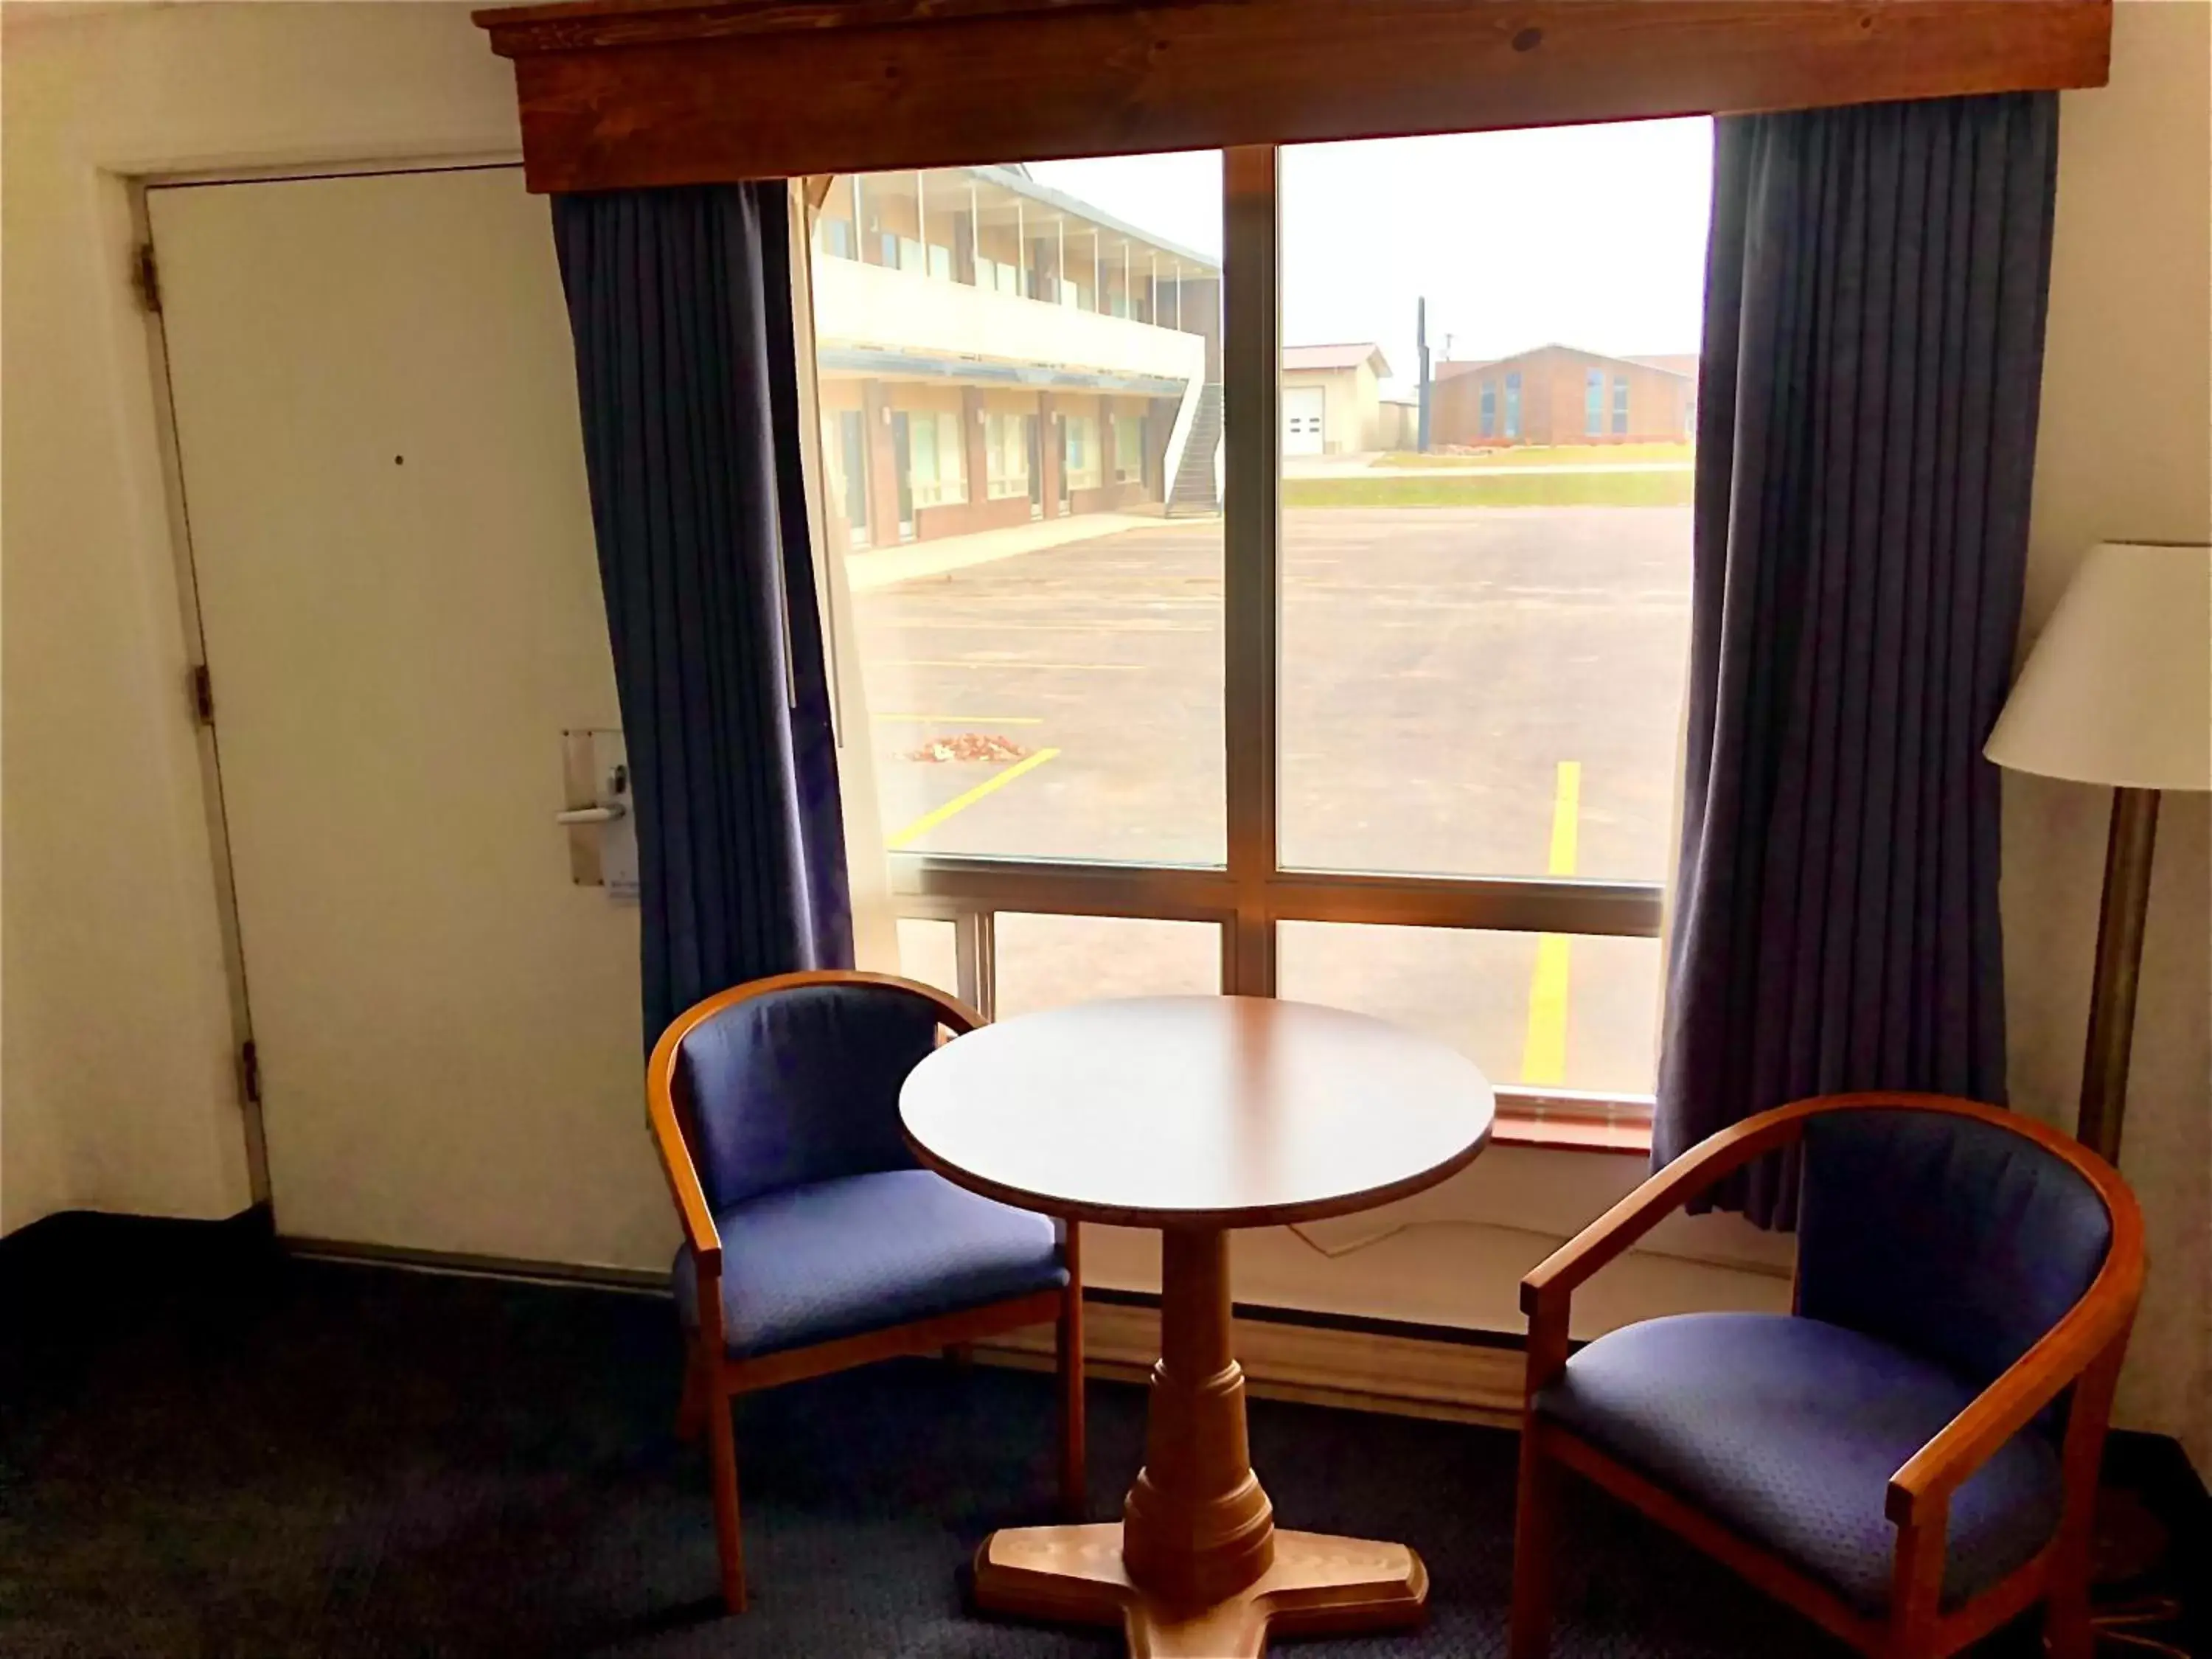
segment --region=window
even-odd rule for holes
[[[1626,377],[1617,376],[1613,379],[1612,422],[1611,431],[1615,435],[1625,435],[1630,431],[1630,382]]]
[[[1022,293],[1021,270],[1010,262],[996,260],[980,252],[975,258],[975,287],[1018,297]]]
[[[912,412],[908,417],[909,477],[914,505],[919,508],[963,503],[967,498],[965,456],[961,417],[952,411]]]
[[[878,414],[854,432],[879,493],[878,546],[893,543],[893,480],[915,479],[914,560],[855,554],[848,566],[850,611],[833,619],[836,647],[859,666],[864,706],[848,715],[848,759],[869,758],[878,828],[899,883],[977,862],[995,878],[1024,866],[1220,871],[1225,860],[1223,625],[1224,523],[1213,490],[1222,440],[1220,155],[1201,153],[927,171],[921,181],[934,237],[956,213],[974,222],[979,287],[1036,293],[1044,303],[942,305],[945,291],[890,281],[818,283],[814,298],[815,368],[825,401],[877,384]],[[1088,209],[1131,226],[1131,267],[1181,272],[1180,311],[1172,325],[1099,324],[1060,307],[1057,271],[1092,277]],[[958,450],[913,414],[903,471],[894,466],[898,427],[879,416],[883,398],[897,411],[966,407],[971,471],[963,491],[939,497],[920,481],[925,462]],[[986,902],[903,893],[911,914],[981,928],[985,953],[1019,942],[990,932],[989,915],[1066,908],[1057,890],[1034,897],[993,886]],[[1174,514],[1134,520],[1102,490],[1136,452],[1120,416],[1133,416],[1155,483],[1182,480]],[[917,191],[913,173],[865,176],[857,187],[897,224]],[[1219,969],[1218,916],[1167,916],[1201,926],[1181,934]],[[1084,935],[1154,952],[1163,933],[1100,927]],[[1186,435],[1175,460],[1157,459],[1180,421]]]
[[[1115,479],[1118,483],[1142,483],[1144,476],[1144,422],[1141,417],[1127,414],[1115,414],[1112,419],[1115,454]]]
[[[1215,993],[1220,989],[1221,933],[1218,925],[1183,921],[1001,911],[993,917],[994,1017],[1004,1018],[1102,997]]]
[[[952,280],[953,270],[952,250],[945,245],[932,243],[927,246],[927,272],[932,277],[946,281]]]
[[[1071,414],[1063,417],[1064,465],[1067,486],[1072,489],[1097,489],[1103,482],[1103,458],[1099,446],[1097,419],[1093,416]]]
[[[824,216],[817,221],[817,247],[827,256],[852,260],[857,257],[853,223],[848,218]]]
[[[986,414],[987,495],[993,501],[1027,496],[1030,487],[1030,453],[1034,416],[994,410]]]
[[[999,531],[909,580],[856,557],[846,631],[863,668],[876,787],[902,913],[935,926],[913,949],[997,1013],[1109,993],[1197,988],[1313,998],[1400,1019],[1462,1045],[1524,1109],[1633,1115],[1649,1105],[1688,611],[1691,459],[1622,471],[1574,454],[1619,417],[1611,358],[1694,351],[1701,314],[1711,126],[1702,121],[1653,123],[978,169],[981,216],[1022,214],[1045,298],[1092,309],[1094,270],[1139,314],[1107,329],[1047,307],[1006,331],[940,372],[981,386],[987,495],[1054,522],[1050,545]],[[1486,366],[1432,408],[1432,455],[1383,454],[1370,466],[1277,452],[1289,408],[1275,347],[1369,342],[1401,377],[1414,361],[1414,301],[1426,297],[1430,337],[1454,333],[1453,357]],[[882,316],[843,324],[825,307],[817,318],[823,374],[876,373],[891,351],[919,352]],[[1143,477],[1166,514],[1085,531],[1097,484]],[[1387,383],[1344,413],[1347,433],[1376,431]],[[1092,252],[1099,221],[1130,227],[1130,249]],[[1423,204],[1472,189],[1468,211],[1440,220]],[[1632,273],[1611,257],[1625,234],[1642,251]]]

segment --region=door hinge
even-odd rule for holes
[[[251,1106],[259,1105],[261,1099],[261,1079],[257,1046],[253,1040],[248,1039],[240,1045],[238,1059],[240,1086],[242,1104]]]
[[[162,312],[162,300],[155,253],[153,243],[149,240],[138,244],[134,251],[133,264],[133,283],[143,311],[157,315]]]
[[[192,710],[198,723],[204,726],[212,726],[216,715],[210,672],[205,664],[193,665],[189,672],[189,691]]]

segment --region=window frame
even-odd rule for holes
[[[1224,687],[1226,841],[1224,863],[1207,866],[1081,861],[894,851],[886,854],[896,915],[954,924],[958,994],[991,1017],[996,1008],[994,917],[1003,911],[1212,922],[1221,930],[1220,988],[1226,994],[1273,997],[1277,992],[1276,923],[1286,921],[1659,939],[1662,930],[1664,884],[1571,877],[1426,875],[1303,869],[1280,860],[1277,780],[1282,599],[1279,147],[1265,144],[1224,149],[1223,374],[1225,398],[1238,416],[1224,427]],[[1498,1140],[1563,1149],[1620,1152],[1648,1148],[1651,1097],[1498,1084]],[[856,652],[850,615],[832,600],[831,649]],[[800,372],[815,373],[809,339]],[[845,584],[818,584],[835,597]]]

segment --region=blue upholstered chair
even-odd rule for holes
[[[1510,1655],[1538,1659],[1548,1650],[1556,1480],[1562,1466],[1598,1483],[1866,1653],[1899,1659],[1952,1654],[2041,1601],[2052,1659],[2086,1659],[2091,1649],[2087,1595],[2094,1494],[2111,1401],[2145,1271],[2140,1212],[2118,1173],[2080,1145],[2021,1116],[1948,1097],[1890,1093],[1812,1099],[1758,1115],[1705,1141],[1656,1175],[1523,1279],[1521,1299],[1530,1321]],[[1662,1318],[1615,1330],[1568,1356],[1571,1292],[1680,1205],[1751,1160],[1794,1143],[1802,1157],[1795,1310],[1790,1315],[1711,1314]]]
[[[738,987],[696,1005],[669,1025],[648,1062],[650,1121],[686,1237],[673,1265],[673,1286],[690,1351],[680,1424],[690,1433],[708,1430],[723,1596],[733,1613],[745,1605],[731,1400],[735,1395],[902,1354],[934,1352],[1020,1327],[1056,1321],[1061,1397],[1060,1473],[1061,1505],[1074,1519],[1083,1503],[1085,1457],[1079,1231],[971,1194],[919,1166],[903,1142],[897,1099],[905,1078],[949,1030],[955,1037],[981,1023],[974,1010],[926,985],[877,974],[828,970],[787,975]]]

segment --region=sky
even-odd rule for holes
[[[1431,357],[1492,359],[1553,341],[1617,356],[1698,350],[1711,176],[1711,123],[1698,118],[1285,147],[1280,164],[1284,340],[1286,344],[1372,341],[1382,346],[1393,372],[1389,390],[1411,396],[1416,371],[1415,300],[1427,296]],[[1032,175],[1139,227],[1216,258],[1222,248],[1218,152],[1031,163]]]

